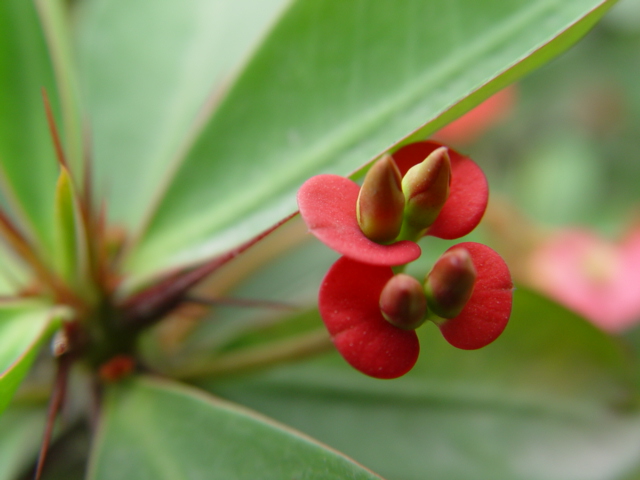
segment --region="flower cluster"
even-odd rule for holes
[[[484,174],[472,160],[434,142],[411,143],[377,161],[368,172],[361,187],[349,179],[335,175],[318,175],[304,183],[297,194],[300,212],[311,233],[325,244],[343,255],[330,269],[323,280],[319,295],[320,314],[338,351],[357,370],[376,378],[394,378],[404,375],[415,365],[419,352],[419,344],[415,329],[428,319],[434,321],[448,342],[461,349],[477,349],[489,344],[502,333],[510,316],[513,286],[508,268],[500,256],[485,245],[469,242],[457,244],[444,253],[426,276],[423,283],[399,271],[422,254],[416,241],[425,235],[448,239],[459,238],[471,232],[481,220],[487,204],[488,188]]]

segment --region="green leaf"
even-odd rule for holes
[[[78,243],[76,237],[77,226],[76,225],[76,194],[71,177],[66,168],[62,168],[57,183],[55,195],[55,234],[56,259],[58,270],[61,274],[63,278],[73,284],[77,281],[77,268],[79,257]]]
[[[0,243],[0,265],[3,265],[0,269],[0,296],[9,297],[15,295],[28,281],[28,275],[30,274],[14,253],[9,250],[6,245]]]
[[[146,378],[138,379],[111,388],[106,398],[99,433],[93,450],[88,476],[89,480],[136,479],[169,479],[174,480],[199,478],[233,480],[325,479],[329,478],[360,479],[379,479],[343,456],[320,445],[314,441],[243,408],[227,403],[185,386]]]
[[[287,0],[188,0],[177,2],[173,0],[138,0],[125,5],[105,0],[93,0],[80,3],[77,9],[77,44],[80,81],[91,125],[97,187],[100,193],[106,193],[110,215],[117,222],[137,227],[165,178],[173,170],[176,159],[200,122],[198,115],[207,115],[222,90],[226,88],[239,64],[273,20]]]
[[[50,306],[37,303],[16,303],[0,304],[0,414],[6,408],[15,392],[31,366],[42,344],[59,326],[62,310],[52,310]]]
[[[2,176],[0,184],[7,189],[8,195],[17,213],[24,217],[25,222],[40,244],[50,249],[53,244],[53,198],[57,175],[57,165],[47,125],[41,92],[43,86],[55,102],[55,86],[46,48],[32,1],[14,0],[0,1],[0,172]]]
[[[622,479],[640,467],[640,415],[633,405],[636,396],[625,351],[618,343],[568,311],[530,292],[518,289],[512,319],[503,336],[490,346],[477,351],[460,351],[446,344],[435,327],[420,329],[422,355],[416,368],[405,377],[391,381],[369,379],[351,369],[334,353],[303,365],[284,367],[241,379],[212,382],[209,388],[218,394],[247,405],[303,431],[336,448],[389,478],[418,479],[530,480],[555,479]]]
[[[492,93],[568,48],[596,22],[613,2],[596,0],[445,1],[369,2],[362,0],[346,2],[293,2],[203,128],[168,187],[127,267],[138,275],[151,274],[162,268],[197,261],[225,250],[250,237],[295,210],[295,191],[306,178],[324,171],[347,175],[418,128],[411,138],[424,137],[480,102]]]
[[[35,459],[42,440],[42,434],[45,423],[45,409],[31,406],[11,406],[0,418],[0,464],[0,480],[12,480],[31,462]]]

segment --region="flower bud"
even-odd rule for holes
[[[379,303],[381,312],[383,316],[388,322],[397,327],[404,330],[413,330],[420,326],[425,321],[427,308],[426,307],[426,299],[420,282],[411,276],[404,274],[397,274],[390,279],[386,284],[381,293]]]
[[[385,155],[373,165],[366,175],[357,200],[357,218],[359,226],[366,237],[373,241],[380,243],[385,243],[393,241],[400,231],[403,219],[403,211],[405,201],[401,186],[402,179],[399,170],[391,156]]]
[[[426,278],[424,289],[430,310],[440,317],[449,319],[458,316],[465,306],[472,294],[477,276],[477,271],[473,264],[471,256],[465,248],[455,248],[442,255]]]
[[[106,362],[100,365],[98,374],[101,380],[111,383],[118,381],[132,374],[136,366],[134,358],[128,355],[122,354],[118,354]]]
[[[449,190],[451,174],[451,163],[446,147],[440,147],[432,152],[425,160],[409,169],[402,180],[402,188],[405,198],[404,219],[400,239],[416,240],[424,234],[427,228],[433,224],[449,196]]]

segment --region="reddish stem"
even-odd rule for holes
[[[121,308],[124,312],[124,322],[138,330],[153,324],[184,302],[188,291],[208,276],[258,242],[295,216],[298,212],[295,212],[248,241],[234,249],[190,271],[177,273],[154,285],[128,298],[121,304]]]
[[[65,169],[69,170],[68,164],[66,158],[59,133],[56,126],[48,95],[44,86],[42,89],[42,93],[45,110],[48,124],[53,141],[56,152],[56,156],[59,163]]]
[[[56,419],[64,403],[67,383],[69,373],[72,362],[72,358],[68,355],[63,355],[58,360],[56,375],[54,386],[50,400],[48,409],[47,420],[34,477],[34,480],[39,480],[41,477],[50,443]]]

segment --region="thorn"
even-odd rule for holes
[[[7,214],[0,208],[0,231],[7,243],[15,253],[31,267],[39,279],[43,280],[59,297],[73,304],[77,303],[75,296],[61,281],[55,274],[51,272],[35,251],[32,245],[27,238],[13,222]]]
[[[83,196],[83,203],[87,209],[87,210],[92,211],[93,205],[93,184],[92,180],[93,172],[93,164],[92,137],[91,130],[88,122],[86,120],[83,125],[83,186],[82,190]]]
[[[228,298],[204,298],[202,297],[189,295],[184,298],[184,302],[188,302],[208,306],[231,306],[253,308],[262,308],[288,310],[296,310],[300,307],[284,302],[250,299]]]
[[[173,274],[156,284],[126,299],[120,306],[124,312],[123,321],[130,326],[140,329],[153,324],[180,305],[184,301],[188,291],[208,276],[261,240],[295,216],[298,212],[294,212],[266,230],[234,249],[196,268],[186,272],[181,272]]]
[[[69,170],[59,134],[55,122],[48,95],[44,86],[42,89],[42,93],[46,115],[48,124],[54,145],[58,162],[65,169]]]
[[[45,429],[37,463],[34,480],[40,480],[49,447],[51,443],[51,439],[56,418],[60,411],[64,403],[67,382],[72,360],[67,354],[58,359],[55,381],[49,404]]]

